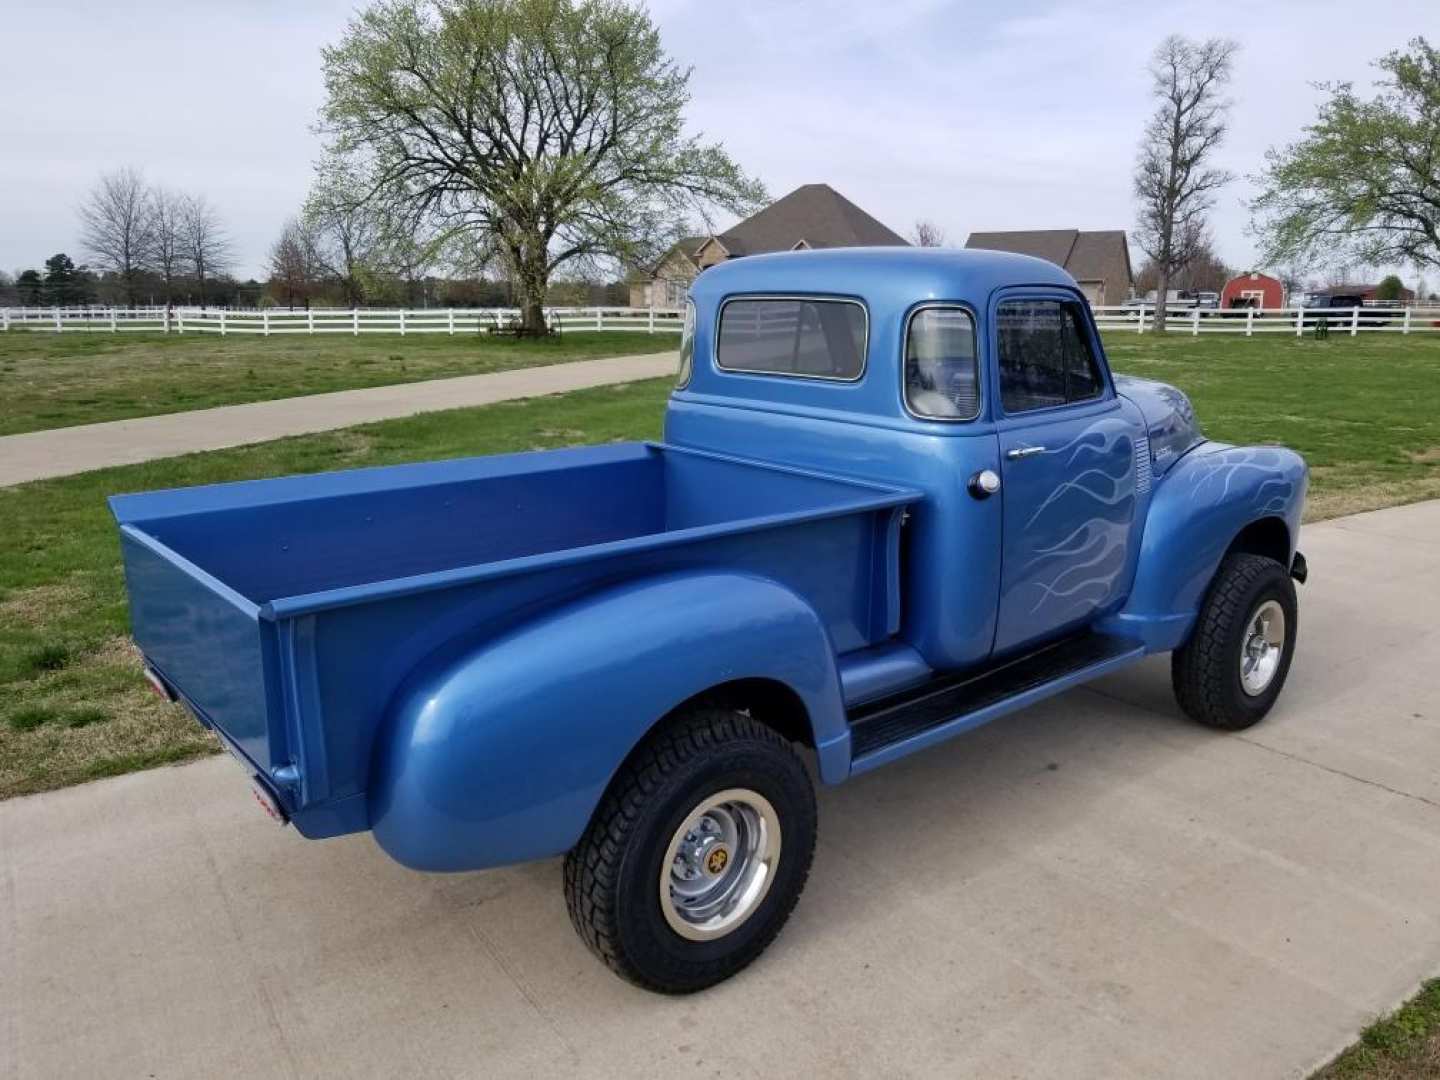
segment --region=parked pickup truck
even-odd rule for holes
[[[659,992],[697,991],[743,968],[771,942],[795,905],[810,868],[818,821],[811,777],[835,785],[1157,652],[1173,651],[1173,685],[1183,711],[1214,728],[1243,729],[1266,715],[1284,684],[1297,638],[1296,587],[1307,569],[1296,548],[1308,470],[1299,456],[1278,446],[1234,447],[1204,439],[1186,396],[1168,385],[1112,375],[1082,292],[1062,269],[1029,257],[987,252],[872,249],[790,253],[741,259],[706,270],[693,287],[663,440],[358,470],[115,497],[136,638],[156,688],[185,704],[246,769],[264,806],[310,838],[369,830],[386,853],[418,871],[469,871],[562,854],[569,914],[585,943],[617,973]]]

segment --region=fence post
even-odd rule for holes
[[[1137,334],[1143,334],[1145,322],[1145,303],[1142,301],[1139,306],[1137,325]]]
[[[1297,307],[1296,312],[1296,334],[1297,338],[1303,336],[1304,324],[1305,320],[1303,307]]]
[[[454,307],[447,309],[448,333],[453,336],[455,332],[454,315]]]
[[[404,336],[406,332],[406,312],[404,308],[401,308],[399,312],[399,331],[401,336]]]
[[[226,335],[226,309],[221,307],[219,315],[219,332],[222,337]]]
[[[9,308],[0,308],[0,330],[8,332],[9,328]]]
[[[262,336],[269,336],[270,332],[269,325],[269,309],[267,308],[262,310]]]
[[[163,310],[162,325],[163,332],[167,334],[170,332],[170,318],[171,310],[168,303]]]
[[[1200,311],[1198,304],[1192,311],[1192,336],[1198,336],[1199,332]]]
[[[598,332],[603,329],[603,324],[602,309],[597,307],[595,311],[595,317],[596,321],[595,328]]]
[[[1404,316],[1402,327],[1402,334],[1407,335],[1410,331],[1411,313],[1412,309],[1409,307],[1405,307]]]
[[[655,312],[653,306],[648,311],[648,333],[653,335],[655,332]]]
[[[59,333],[62,329],[62,320],[59,308],[57,305],[53,310],[53,314],[55,329]]]
[[[359,330],[359,322],[358,307],[352,307],[352,326],[353,336],[358,336]]]
[[[110,318],[109,320],[111,332],[114,333],[118,332],[118,323],[115,308],[113,304],[110,309]]]
[[[1358,322],[1359,308],[1355,306],[1352,310],[1350,333],[1352,337],[1357,335],[1358,331]]]
[[[1253,322],[1255,309],[1252,307],[1247,307],[1246,312],[1246,322],[1245,335],[1249,337],[1253,336]]]
[[[307,329],[309,334],[314,335],[314,327],[313,310],[308,308],[307,309]]]

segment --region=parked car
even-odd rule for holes
[[[1385,309],[1368,306],[1361,294],[1329,293],[1310,295],[1306,300],[1304,318],[1306,323],[1312,325],[1327,323],[1332,327],[1344,327],[1353,321],[1357,325],[1371,327],[1389,325],[1390,318],[1379,313]]]
[[[1189,290],[1170,289],[1166,292],[1167,297],[1166,304],[1168,310],[1186,310],[1199,306],[1198,294]],[[1145,303],[1152,307],[1158,302],[1158,290],[1151,289],[1145,295]]]
[[[1196,304],[1200,309],[1218,310],[1220,303],[1220,293],[1211,291],[1200,291],[1195,293],[1196,300]]]
[[[1216,729],[1246,729],[1268,713],[1285,683],[1297,639],[1296,585],[1308,572],[1297,545],[1308,470],[1299,455],[1277,446],[1238,447],[1205,439],[1184,393],[1161,383],[1112,375],[1083,293],[1062,269],[1033,257],[978,251],[859,249],[761,255],[711,267],[693,286],[663,440],[337,472],[114,497],[136,638],[155,688],[186,705],[248,772],[265,809],[312,839],[368,830],[391,857],[419,871],[470,871],[562,854],[569,916],[586,944],[617,973],[653,991],[698,991],[747,966],[780,932],[809,874],[818,820],[807,756],[820,783],[839,784],[1156,653],[1171,652],[1174,690],[1185,713]]]

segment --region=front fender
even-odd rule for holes
[[[378,744],[370,797],[371,827],[382,849],[404,865],[421,870],[473,870],[559,854],[577,842],[615,771],[656,721],[689,698],[717,684],[740,678],[772,678],[795,690],[808,712],[824,773],[848,764],[848,730],[832,648],[824,625],[805,601],[772,580],[732,573],[708,572],[643,579],[584,597],[478,646],[435,658],[408,680],[390,711],[389,728]]]
[[[1188,638],[1206,589],[1228,548],[1245,526],[1264,518],[1279,518],[1286,525],[1293,557],[1308,483],[1308,469],[1300,455],[1282,447],[1236,447],[1208,443],[1185,455],[1156,486],[1146,519],[1134,587],[1123,609],[1101,622],[1099,629],[1140,640],[1153,652],[1176,648]]]

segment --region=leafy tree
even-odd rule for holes
[[[1399,301],[1404,298],[1404,288],[1402,280],[1396,275],[1392,274],[1382,279],[1375,289],[1375,300],[1390,302]]]
[[[269,289],[275,297],[292,309],[299,303],[306,307],[319,289],[325,276],[325,267],[318,253],[316,240],[313,231],[303,219],[291,219],[285,226],[280,237],[271,248]]]
[[[764,203],[762,184],[746,176],[718,144],[707,144],[682,132],[690,72],[668,58],[646,10],[618,0],[378,0],[354,19],[340,43],[322,52],[327,96],[321,115],[329,151],[348,173],[364,178],[369,198],[388,211],[421,218],[447,241],[457,234],[478,233],[492,239],[518,286],[526,331],[544,331],[543,306],[550,278],[560,267],[608,258],[635,265],[657,256],[671,224],[693,209],[716,207],[743,214]]]
[[[1155,329],[1165,330],[1167,294],[1171,278],[1186,266],[1206,239],[1205,216],[1213,204],[1214,192],[1233,178],[1228,172],[1210,166],[1211,155],[1225,135],[1228,103],[1221,95],[1230,78],[1233,57],[1238,47],[1234,42],[1214,38],[1198,44],[1174,34],[1162,41],[1151,60],[1152,95],[1159,102],[1142,138],[1134,179],[1134,190],[1140,204],[1137,243],[1156,267]]]
[[[23,306],[38,306],[42,303],[44,286],[41,274],[33,269],[27,269],[18,274],[16,280],[16,290],[19,302]]]
[[[396,208],[385,206],[369,198],[365,183],[344,168],[341,161],[322,162],[319,175],[300,214],[315,241],[316,253],[326,271],[339,285],[343,302],[351,306],[360,306],[375,292],[388,274],[384,265],[387,243],[397,226]]]
[[[45,261],[45,272],[43,278],[45,296],[50,305],[67,306],[85,303],[89,297],[85,275],[75,267],[72,259],[66,253],[58,253]]]
[[[1263,191],[1251,204],[1255,230],[1270,262],[1309,257],[1377,265],[1407,263],[1440,266],[1440,52],[1423,38],[1415,38],[1406,51],[1394,51],[1376,63],[1385,76],[1376,82],[1381,91],[1369,101],[1357,95],[1350,83],[1325,84],[1329,97],[1300,141],[1268,153],[1265,171],[1256,179]]]

